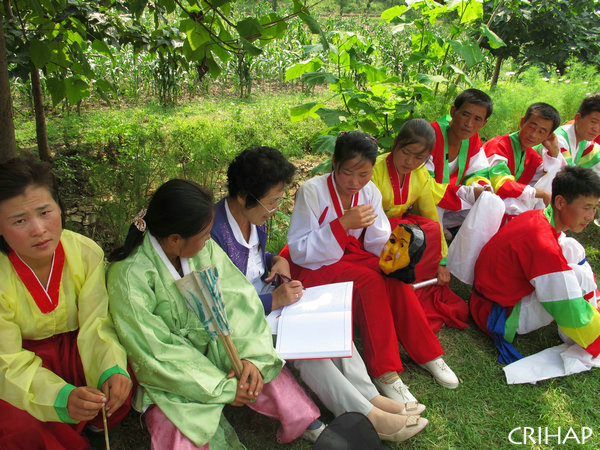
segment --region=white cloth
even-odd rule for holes
[[[473,206],[449,247],[447,258],[447,266],[450,272],[465,284],[472,284],[474,276],[474,266],[482,248],[498,230],[504,216],[505,210],[504,202],[497,195],[486,191],[481,194]]]
[[[293,365],[299,370],[301,378],[304,382],[319,398],[327,408],[337,416],[347,411],[358,412],[367,415],[372,409],[374,405],[369,402],[379,394],[368,375],[365,365],[357,349],[353,344],[353,357],[347,358],[300,360],[293,361]]]
[[[539,381],[543,380],[587,371],[594,367],[600,367],[600,357],[594,358],[580,346],[576,344],[569,344],[565,343],[560,345],[546,349],[533,355],[523,358],[508,365],[503,368],[506,378],[508,384],[515,384],[528,383],[535,384]]]

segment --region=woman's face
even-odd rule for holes
[[[259,199],[257,199],[258,203],[253,207],[249,209],[245,207],[246,203],[246,200],[242,198],[238,198],[242,204],[242,212],[247,219],[253,224],[258,226],[262,225],[275,213],[284,194],[285,186],[283,182],[282,182],[272,187]]]
[[[360,156],[347,160],[341,164],[337,164],[334,158],[333,164],[336,186],[339,194],[343,196],[351,196],[358,192],[370,181],[373,168],[371,161]]]
[[[0,233],[11,248],[31,267],[37,266],[51,262],[53,254],[60,240],[62,230],[61,209],[52,197],[48,188],[42,186],[30,185],[25,190],[23,194],[0,202]]]
[[[428,159],[430,152],[426,149],[424,144],[420,143],[414,143],[402,146],[393,150],[393,159],[394,165],[399,175],[406,175],[420,166]]]
[[[201,251],[204,247],[206,243],[210,238],[210,233],[214,220],[214,216],[211,221],[206,227],[196,234],[188,238],[183,238],[179,249],[178,256],[182,258],[189,258],[193,257]]]

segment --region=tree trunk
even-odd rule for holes
[[[42,91],[39,73],[38,69],[34,67],[31,71],[31,77],[32,93],[34,101],[34,105],[36,124],[36,134],[38,147],[38,151],[40,159],[46,161],[51,161],[51,157],[47,137],[47,133],[45,117]]]
[[[503,56],[498,56],[496,62],[491,82],[490,89],[494,88],[498,81],[500,71],[503,60]]]
[[[6,48],[3,24],[3,15],[0,13],[0,163],[11,158],[17,156],[13,117],[12,101],[9,81]]]

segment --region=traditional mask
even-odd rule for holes
[[[380,257],[379,264],[382,271],[387,275],[397,278],[406,283],[412,283],[416,279],[414,267],[420,260],[425,249],[426,243],[424,232],[418,225],[408,224],[399,224],[393,231],[388,241],[384,246]]]

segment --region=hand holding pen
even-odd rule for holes
[[[303,296],[303,287],[301,282],[297,280],[293,280],[284,274],[279,273],[275,275],[275,279],[279,278],[281,280],[281,284],[272,291],[272,310],[297,302]]]

